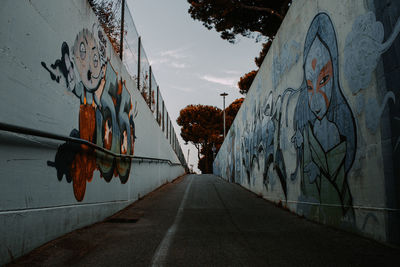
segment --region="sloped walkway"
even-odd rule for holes
[[[389,247],[371,240],[308,221],[280,208],[247,191],[235,184],[231,184],[212,175],[187,175],[186,177],[164,186],[106,221],[75,231],[45,245],[13,263],[10,266],[156,266],[389,266],[398,265],[400,261],[400,249]]]

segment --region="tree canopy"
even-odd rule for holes
[[[207,29],[214,29],[220,33],[220,37],[232,43],[236,42],[236,36],[241,35],[247,37],[254,37],[258,38],[264,36],[272,39],[275,35],[288,9],[289,4],[292,0],[271,0],[267,1],[263,0],[187,0],[190,5],[188,12],[193,19],[201,21]]]
[[[241,94],[246,95],[249,90],[252,83],[255,77],[258,72],[258,70],[252,70],[241,77],[238,83],[239,90]],[[268,40],[267,42],[262,44],[262,50],[260,51],[259,56],[254,59],[255,63],[258,68],[260,68],[262,63],[270,48],[272,44],[272,40]]]
[[[239,110],[244,100],[244,98],[239,98],[232,102],[226,109],[226,131],[230,131],[229,130],[235,118],[237,113]]]
[[[270,48],[272,44],[272,40],[269,40],[265,43],[263,43],[262,48],[262,49],[259,54],[259,56],[254,59],[255,63],[258,68],[260,68],[262,63]]]
[[[218,108],[213,106],[201,105],[189,105],[180,111],[180,114],[177,120],[178,125],[181,126],[181,136],[185,142],[192,142],[196,147],[196,148],[200,149],[200,146],[208,144],[211,141],[217,138],[221,134],[222,130],[221,123],[222,117],[222,110]]]
[[[238,83],[238,85],[240,93],[244,95],[247,94],[248,90],[249,90],[252,83],[255,77],[258,72],[258,70],[253,70],[243,75],[245,76],[240,77],[240,79]]]
[[[258,68],[260,67],[285,16],[288,10],[292,0],[196,0],[187,0],[190,4],[189,13],[193,19],[201,21],[206,28],[210,30],[213,29],[220,33],[221,38],[233,43],[235,42],[238,35],[253,38],[255,37],[257,41],[263,38],[268,40],[262,46],[259,56],[255,58],[255,62]],[[240,78],[238,85],[241,94],[245,95],[248,91],[255,76],[259,70],[254,70],[247,73]]]
[[[188,105],[180,111],[180,114],[177,120],[178,125],[181,126],[181,136],[184,141],[193,143],[197,149],[199,162],[198,167],[203,173],[212,173],[212,168],[213,154],[212,147],[215,146],[218,151],[223,141],[223,114],[222,110],[214,106],[202,105]],[[226,128],[228,131],[244,99],[240,98],[231,103],[226,109]]]

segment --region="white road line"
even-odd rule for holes
[[[163,239],[159,245],[152,259],[151,267],[152,266],[164,266],[166,262],[166,258],[168,254],[168,251],[174,236],[176,232],[183,213],[183,211],[185,204],[193,179],[189,176],[190,181],[186,189],[182,200],[178,210],[177,214],[173,223],[167,231]]]

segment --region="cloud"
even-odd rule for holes
[[[173,85],[169,86],[171,89],[175,89],[180,91],[185,92],[191,93],[195,91],[194,89],[189,87],[185,87]]]
[[[159,58],[149,60],[151,66],[152,65],[161,65],[167,63],[169,60],[166,58],[159,57]]]
[[[188,56],[185,53],[186,48],[177,48],[179,49],[168,50],[160,52],[160,55],[163,57],[167,57],[171,58],[178,59],[186,58]]]
[[[171,50],[161,51],[155,59],[151,60],[150,59],[150,64],[153,65],[164,65],[175,68],[179,69],[183,69],[188,67],[187,63],[182,62],[182,60],[189,57],[187,53],[186,52],[187,48],[182,47],[184,48],[173,49]]]
[[[152,66],[157,65],[163,65],[171,67],[178,69],[183,69],[188,67],[188,64],[182,62],[174,61],[169,60],[171,59],[163,58],[156,58],[158,59],[150,60],[150,63]]]
[[[235,70],[226,70],[224,71],[223,72],[230,75],[242,75],[243,73],[239,71]]]
[[[238,81],[237,77],[217,77],[209,75],[205,75],[201,77],[202,79],[207,81],[210,82],[219,84],[232,87],[236,87],[237,79]]]
[[[182,69],[187,67],[188,66],[184,63],[175,62],[171,62],[170,65],[171,66],[175,68]]]

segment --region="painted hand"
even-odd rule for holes
[[[304,172],[308,174],[309,180],[310,183],[314,183],[316,179],[320,176],[320,172],[319,167],[313,162],[311,162],[305,166]]]
[[[300,148],[303,143],[303,137],[300,131],[298,129],[291,139],[291,142],[294,143],[297,148]]]

